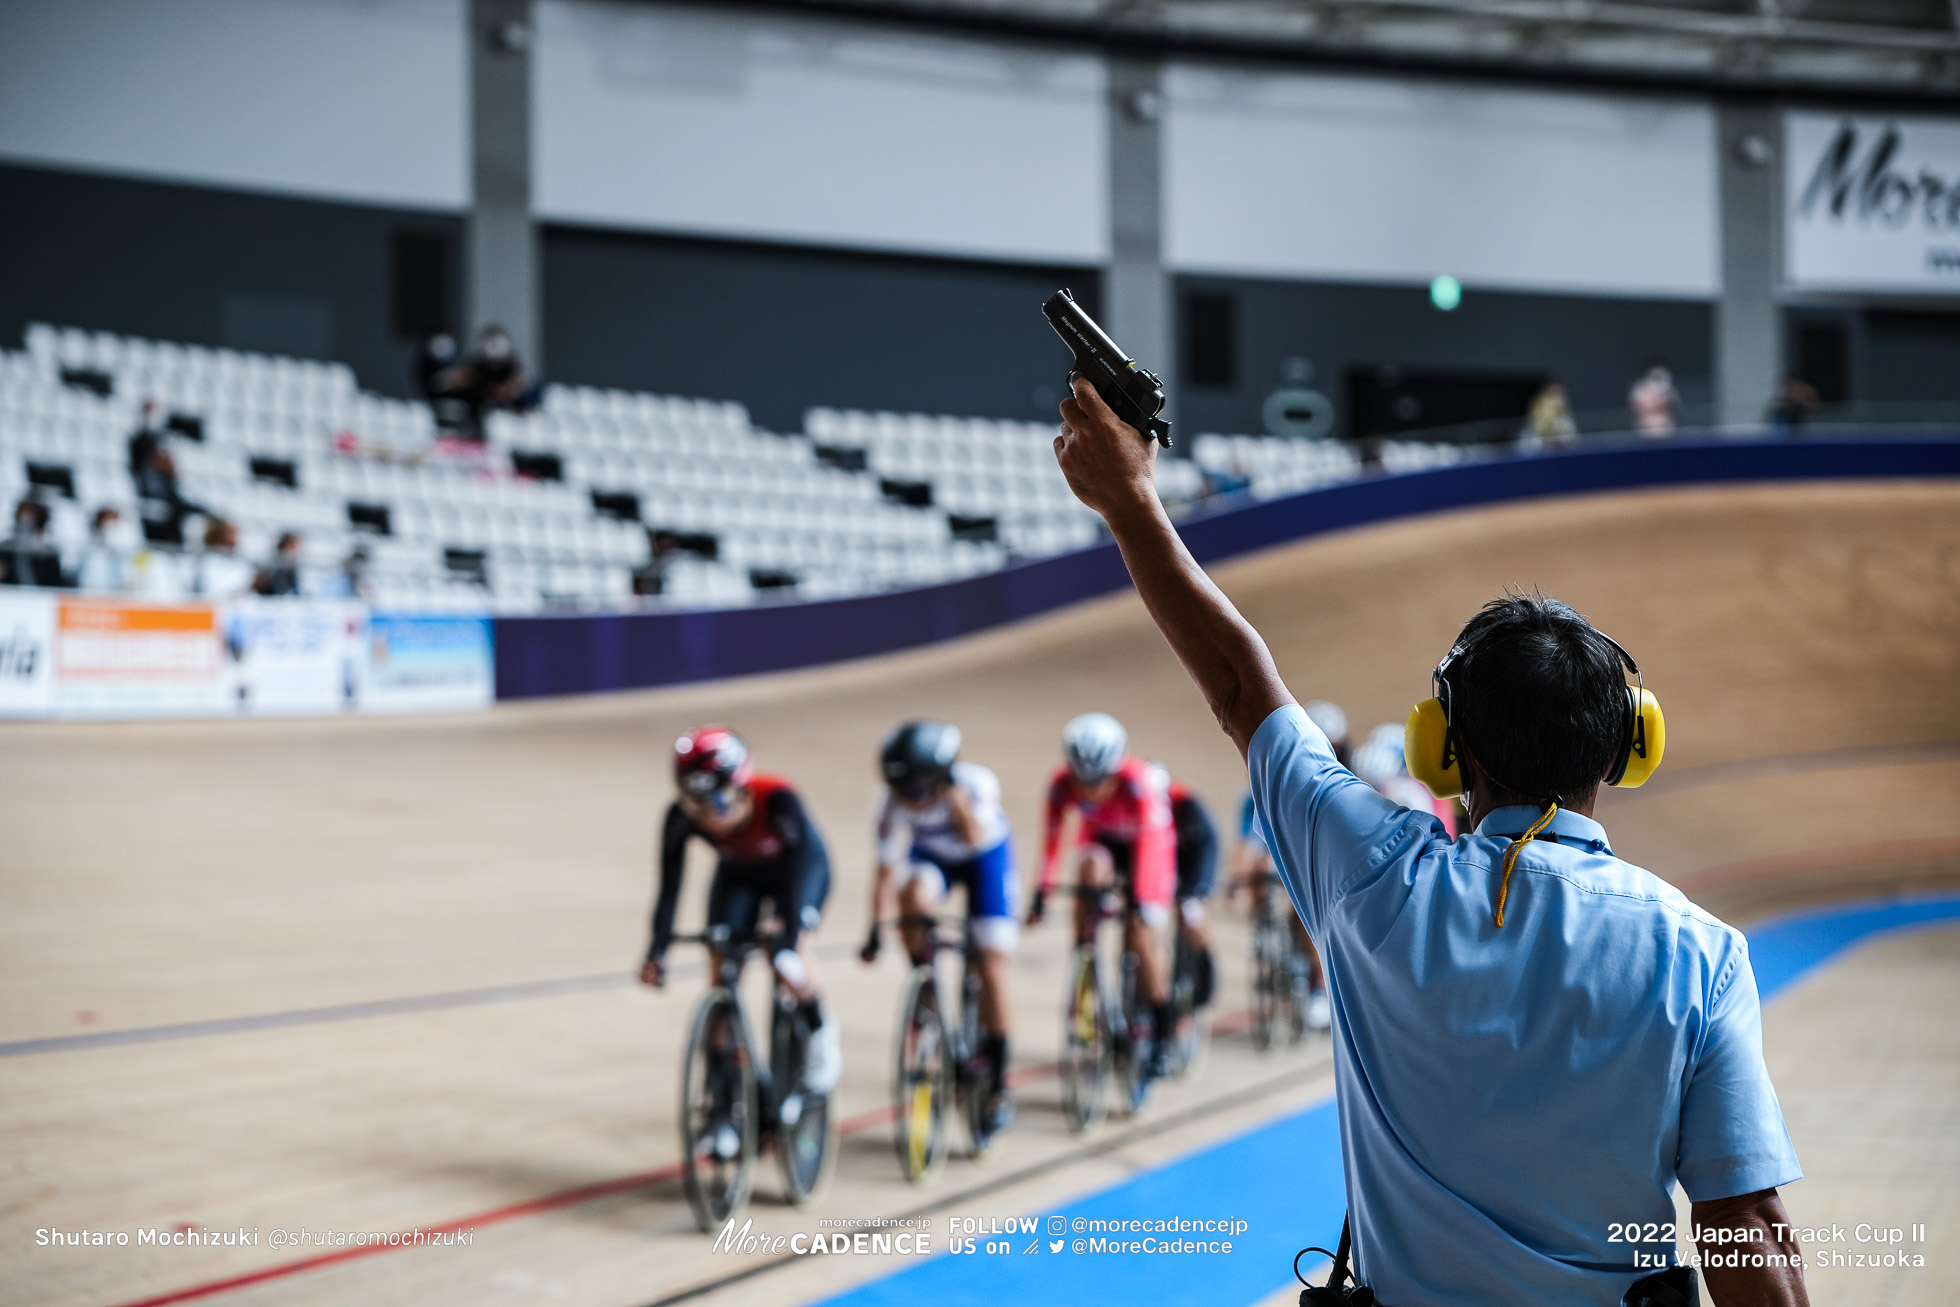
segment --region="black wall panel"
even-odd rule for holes
[[[385,393],[408,394],[414,343],[396,333],[395,258],[398,235],[424,236],[423,258],[439,247],[453,263],[437,289],[452,298],[460,284],[461,219],[455,215],[387,209],[14,167],[0,167],[0,340],[18,349],[24,324],[35,320],[174,341],[330,358],[350,364],[364,387]]]
[[[1071,357],[1040,314],[1040,302],[1064,284],[1093,306],[1098,277],[1090,270],[890,256],[551,227],[544,236],[545,327],[550,375],[560,381],[743,401],[757,421],[774,430],[800,430],[804,410],[814,404],[1047,421],[1063,395]]]
[[[1322,282],[1180,277],[1180,304],[1207,293],[1229,295],[1236,313],[1237,384],[1217,389],[1188,388],[1178,396],[1178,427],[1185,432],[1261,432],[1261,406],[1274,389],[1306,386],[1321,391],[1337,405],[1336,433],[1348,434],[1344,384],[1351,370],[1368,365],[1389,365],[1411,370],[1555,375],[1564,382],[1574,410],[1624,409],[1627,390],[1650,357],[1665,356],[1687,403],[1706,402],[1711,394],[1713,308],[1704,302],[1466,290],[1458,308],[1445,313],[1431,303],[1426,289]]]

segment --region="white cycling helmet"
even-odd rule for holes
[[[1385,793],[1389,784],[1394,778],[1406,775],[1403,738],[1392,723],[1384,723],[1371,730],[1362,744],[1354,750],[1350,767],[1356,776]]]
[[[1304,705],[1305,714],[1333,744],[1342,744],[1348,739],[1349,725],[1345,712],[1337,705],[1327,700],[1313,700]]]
[[[1088,785],[1098,784],[1116,771],[1121,764],[1127,749],[1127,732],[1116,719],[1106,713],[1092,712],[1078,716],[1067,723],[1063,733],[1063,749],[1069,769],[1079,782]]]

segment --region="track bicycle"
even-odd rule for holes
[[[1144,1037],[1150,1022],[1140,987],[1139,961],[1126,942],[1117,959],[1109,960],[1097,943],[1105,923],[1124,920],[1128,913],[1120,889],[1077,886],[1071,892],[1091,898],[1092,916],[1088,939],[1077,943],[1071,956],[1065,1000],[1063,1054],[1061,1065],[1064,1112],[1071,1131],[1080,1133],[1099,1123],[1107,1113],[1106,1100],[1112,1080],[1120,1084],[1131,1114],[1141,1111],[1147,1092]]]
[[[922,927],[929,933],[925,957],[913,966],[900,1007],[895,1049],[893,1091],[896,1152],[905,1179],[919,1185],[936,1177],[951,1149],[950,1115],[961,1116],[974,1157],[984,1158],[995,1141],[986,1124],[991,1070],[977,1060],[982,1039],[980,950],[970,917],[963,919],[957,940],[942,931],[937,917],[909,914],[900,919],[901,927]],[[958,953],[961,961],[957,1011],[949,1007],[949,993],[941,981],[937,960],[941,951]]]
[[[827,1183],[836,1152],[836,1130],[829,1095],[801,1090],[803,1062],[811,1032],[800,1002],[780,983],[774,984],[768,1064],[757,1059],[740,999],[739,980],[744,965],[758,950],[758,939],[720,941],[698,934],[675,937],[676,942],[699,943],[720,948],[720,974],[694,1010],[682,1065],[680,1126],[684,1188],[699,1229],[710,1234],[744,1211],[753,1193],[755,1160],[766,1144],[773,1144],[789,1202],[802,1207],[815,1200]]]
[[[1279,874],[1270,870],[1260,873],[1262,891],[1255,904],[1251,939],[1252,961],[1252,1018],[1250,1032],[1254,1048],[1266,1052],[1282,1041],[1297,1045],[1304,1037],[1306,1030],[1306,963],[1298,948],[1290,921],[1278,909],[1275,902],[1288,903]]]

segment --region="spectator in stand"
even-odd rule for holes
[[[356,544],[343,559],[340,569],[326,580],[323,591],[325,597],[367,600],[371,594],[370,559],[365,545]]]
[[[279,536],[272,559],[258,572],[253,588],[257,594],[267,596],[296,596],[300,594],[300,537],[295,533],[288,531]]]
[[[79,587],[86,591],[112,593],[130,589],[132,581],[131,561],[136,551],[135,543],[129,539],[130,525],[123,522],[119,510],[113,507],[102,507],[93,515],[87,541],[82,551],[77,580]]]
[[[633,595],[640,597],[658,597],[664,593],[670,560],[677,547],[677,538],[672,531],[648,527],[647,532],[649,547],[649,559],[633,571],[632,578]]]
[[[59,555],[48,536],[49,508],[37,499],[28,496],[16,505],[13,533],[0,545],[0,584],[27,586],[61,586],[63,582]]]
[[[187,517],[207,513],[204,509],[184,498],[179,488],[177,470],[167,446],[167,433],[159,424],[160,404],[152,398],[144,402],[141,425],[128,441],[128,467],[136,490],[144,534],[153,543],[180,545],[184,543],[183,525]]]
[[[507,329],[495,323],[486,326],[479,332],[468,361],[474,392],[474,404],[479,422],[483,413],[492,409],[527,411],[538,406],[542,386],[527,377]]]
[[[192,590],[200,597],[219,600],[236,598],[251,593],[257,570],[237,555],[238,532],[232,524],[222,519],[213,518],[208,521],[204,535],[204,552],[197,557]]]
[[[1578,431],[1570,410],[1567,395],[1560,379],[1554,378],[1548,380],[1531,402],[1526,417],[1525,427],[1519,438],[1519,447],[1534,449],[1549,445],[1567,445],[1577,442]]]
[[[1799,434],[1821,402],[1818,391],[1802,379],[1794,376],[1786,376],[1781,381],[1767,413],[1768,424],[1773,433],[1787,437]]]
[[[455,337],[447,331],[436,331],[425,338],[418,355],[415,374],[418,388],[430,404],[440,429],[452,433],[468,431],[471,418],[475,380],[473,370],[462,357]]]
[[[1680,400],[1670,369],[1664,359],[1653,359],[1630,389],[1628,402],[1635,429],[1642,436],[1654,439],[1669,437],[1676,429]]]

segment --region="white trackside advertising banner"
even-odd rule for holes
[[[1849,116],[1793,112],[1785,118],[1784,179],[1786,279],[1795,289],[1960,294],[1960,119]]]
[[[0,590],[0,716],[45,716],[53,706],[52,652],[56,606],[51,592],[9,588]]]

